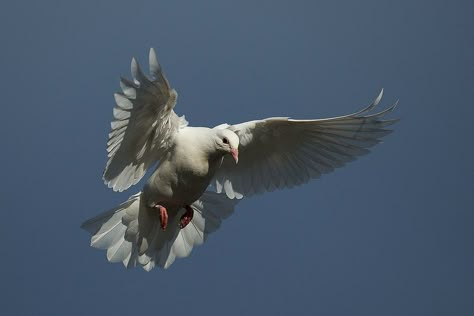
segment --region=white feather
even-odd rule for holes
[[[134,57],[131,63],[132,82],[125,79],[120,80],[123,94],[119,93],[114,94],[116,105],[114,109],[114,120],[111,125],[112,130],[109,136],[109,142],[115,145],[108,147],[109,158],[103,175],[105,183],[115,191],[122,191],[137,183],[143,176],[145,172],[137,169],[147,169],[167,151],[172,144],[170,140],[178,130],[188,125],[184,118],[179,118],[173,110],[177,97],[176,91],[171,89],[168,82],[157,64],[155,53],[151,49],[150,54],[150,67],[153,79],[151,80],[144,75]],[[161,146],[153,146],[154,142]]]
[[[398,120],[382,120],[383,116],[395,109],[396,103],[382,112],[372,114],[368,114],[380,101],[383,93],[383,89],[375,100],[368,106],[362,110],[352,114],[328,119],[304,120],[297,120],[286,118],[271,118],[227,126],[240,137],[239,154],[243,157],[236,166],[227,156],[224,160],[222,166],[217,172],[213,181],[217,192],[225,192],[230,199],[239,198],[286,187],[290,188],[296,185],[300,185],[342,166],[362,155],[368,153],[369,148],[379,143],[382,137],[387,135],[392,131],[384,129]],[[248,181],[241,181],[244,177]]]
[[[223,219],[231,215],[237,202],[211,191],[206,191],[200,199],[191,205],[195,210],[193,218],[189,224],[183,229],[179,229],[178,222],[180,212],[172,214],[171,222],[166,231],[162,230],[157,216],[153,216],[154,210],[148,209],[145,204],[140,202],[142,194],[136,194],[120,206],[102,214],[85,222],[81,227],[92,233],[91,244],[94,248],[107,249],[107,260],[111,262],[123,262],[124,266],[129,267],[141,265],[147,272],[158,265],[166,269],[178,258],[187,257],[195,246],[201,245],[206,239],[207,235],[218,229]],[[146,217],[145,227],[137,225],[139,215]],[[146,244],[142,252],[138,250]]]

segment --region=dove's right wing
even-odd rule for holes
[[[103,176],[104,182],[115,191],[123,191],[135,184],[142,178],[148,168],[164,154],[172,144],[175,133],[181,128],[188,125],[184,117],[178,117],[173,110],[177,100],[177,92],[171,88],[157,60],[154,49],[150,49],[149,59],[151,79],[144,75],[135,59],[132,59],[131,70],[133,81],[122,78],[120,83],[123,93],[115,93],[116,106],[113,111],[114,118],[111,124],[107,149],[109,158]]]

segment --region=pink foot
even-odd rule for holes
[[[160,214],[160,224],[163,231],[165,231],[168,223],[168,216],[166,208],[160,205],[155,205],[154,207],[158,209]]]
[[[184,206],[186,210],[185,214],[182,215],[179,226],[181,229],[185,228],[191,221],[193,217],[194,211],[189,205],[185,205],[187,206]]]

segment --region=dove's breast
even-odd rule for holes
[[[192,130],[177,140],[174,147],[162,161],[145,186],[144,191],[145,198],[148,204],[160,204],[164,206],[180,206],[189,205],[199,199],[209,185],[216,171],[220,164],[221,159],[214,157],[210,158],[206,144],[206,129],[202,130],[198,128],[189,128],[197,130]]]

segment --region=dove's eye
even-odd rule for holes
[[[228,144],[229,142],[227,138],[223,138],[223,142],[224,144]]]

